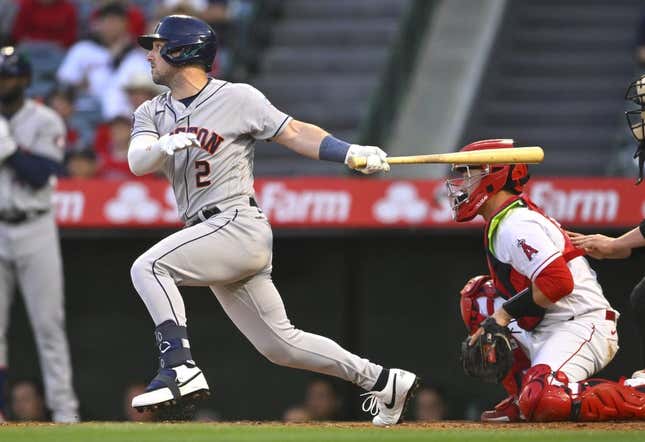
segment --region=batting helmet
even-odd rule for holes
[[[148,50],[152,50],[154,40],[166,41],[160,52],[164,60],[175,67],[190,64],[202,64],[208,73],[211,69],[217,49],[217,41],[215,32],[207,23],[195,17],[184,15],[171,15],[162,18],[155,28],[152,34],[143,35],[138,38],[139,45]]]
[[[498,165],[478,166],[456,165],[452,168],[461,175],[456,178],[446,180],[455,220],[459,222],[472,220],[476,215],[479,209],[488,199],[492,195],[504,189],[516,194],[521,193],[530,176],[526,164]],[[492,140],[484,140],[472,143],[462,148],[461,152],[499,148],[513,148],[513,139],[494,139]],[[470,173],[478,169],[478,173]]]
[[[8,46],[0,48],[0,76],[15,77],[31,77],[31,64],[26,58],[26,57],[18,53],[15,47],[11,46]]]

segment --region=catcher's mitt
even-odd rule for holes
[[[491,316],[481,323],[484,332],[471,347],[468,345],[470,337],[466,338],[461,347],[461,360],[462,366],[466,374],[480,379],[486,382],[499,383],[506,375],[513,364],[513,353],[510,340],[511,334],[510,330],[506,327],[500,326]]]

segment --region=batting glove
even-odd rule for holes
[[[17,150],[17,146],[10,133],[9,126],[5,118],[0,117],[0,161],[3,161],[10,156]]]
[[[173,155],[175,151],[187,148],[193,146],[198,146],[200,145],[196,135],[194,133],[182,132],[174,134],[166,134],[161,137],[151,146],[164,152],[169,156]]]
[[[391,166],[386,162],[387,153],[378,147],[374,146],[365,146],[353,144],[349,147],[345,160],[345,164],[352,168],[347,161],[353,157],[361,157],[366,158],[368,164],[364,167],[354,169],[357,170],[364,174],[372,174],[378,172],[389,172]]]

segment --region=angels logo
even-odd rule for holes
[[[517,246],[522,249],[526,256],[529,261],[533,260],[533,255],[534,255],[540,252],[539,251],[533,247],[531,245],[527,244],[525,239],[518,239],[517,242]]]

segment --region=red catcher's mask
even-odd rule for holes
[[[454,219],[459,222],[471,221],[477,214],[479,209],[488,199],[492,195],[502,190],[508,190],[517,194],[521,193],[525,184],[529,180],[528,168],[526,164],[503,165],[496,164],[480,165],[460,165],[453,165],[453,177],[446,180]],[[461,152],[480,150],[506,148],[513,148],[513,139],[493,139],[474,142],[462,148]]]

